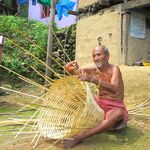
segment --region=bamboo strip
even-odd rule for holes
[[[43,75],[33,67],[31,66],[32,69],[44,79],[51,85],[53,83],[45,77],[43,76],[45,75]]]
[[[37,110],[26,123],[21,129],[15,137],[16,139],[17,137],[21,132],[27,125],[33,118],[38,112],[40,110]]]
[[[32,124],[36,121],[38,121],[36,119],[28,121],[28,118],[27,120],[23,119],[18,119],[20,120],[10,120],[0,121],[0,125],[1,127],[4,126],[9,126],[18,125],[22,125],[26,123],[27,122],[31,125]]]
[[[36,86],[44,90],[48,91],[48,89],[46,87],[42,86],[39,84],[23,76],[8,68],[4,66],[0,65],[0,67],[1,67],[11,72],[19,77],[24,81],[26,81],[26,82]]]
[[[42,100],[46,100],[42,98],[37,96],[25,93],[17,91],[18,90],[14,90],[3,87],[0,87],[0,89],[6,90],[9,91],[23,95],[34,98],[38,98]]]
[[[30,104],[28,104],[26,105],[17,111],[18,112],[19,112],[26,108],[26,107],[30,107]],[[31,102],[31,104],[34,103],[40,99],[38,97],[37,99]],[[45,96],[47,93],[43,94],[41,97],[40,95],[41,98]],[[31,107],[32,107],[32,106],[31,105]]]
[[[21,140],[29,139],[33,137],[34,136],[30,136],[22,138],[21,137],[18,141],[18,139],[9,141],[9,142],[4,143],[0,145],[0,147],[13,143]]]
[[[59,74],[57,73],[50,67],[44,62],[39,59],[30,52],[19,45],[12,40],[8,39],[10,38],[5,37],[6,39],[16,46],[21,49],[34,58],[38,61],[45,66],[53,73],[59,78],[61,78]]]

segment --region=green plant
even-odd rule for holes
[[[7,38],[13,41],[21,47],[31,52],[37,57],[40,59],[44,59],[45,58],[45,54],[44,53],[41,49],[46,49],[46,44],[48,33],[48,27],[39,22],[31,21],[17,17],[11,16],[0,16],[1,23],[0,24],[0,34],[3,34],[6,38],[6,40],[4,46],[3,55],[3,59],[2,64],[8,68],[28,77],[37,77],[36,73],[33,73],[30,67],[31,65],[37,69],[40,70],[42,69],[41,65],[34,59],[21,49],[8,40],[7,39]],[[33,42],[38,45],[38,47],[36,46],[31,42],[35,41]],[[10,76],[13,77],[13,75]]]
[[[26,19],[21,18],[13,16],[0,16],[0,34],[3,34],[6,38],[3,51],[3,59],[2,64],[6,67],[20,74],[36,80],[38,80],[42,81],[40,77],[36,72],[31,69],[31,66],[38,70],[40,73],[44,74],[45,72],[45,66],[44,66],[32,57],[28,55],[28,53],[22,50],[22,49],[15,45],[16,44],[32,53],[35,56],[41,60],[45,62],[47,46],[48,30],[48,26],[36,21],[29,21]],[[74,25],[68,28],[58,29],[57,28],[55,23],[54,25],[54,29],[55,31],[57,36],[61,42],[62,46],[64,47],[66,52],[71,59],[74,59],[75,39],[75,30],[76,26]],[[53,56],[57,59],[54,54],[58,51],[60,58],[67,61],[64,52],[63,52],[61,47],[56,39],[54,39],[53,48],[53,52],[54,50]],[[59,66],[54,62],[53,62],[51,67],[56,71],[60,73],[62,73],[62,68]],[[14,75],[10,74],[11,78],[16,78]],[[58,60],[61,65],[65,65],[59,60]],[[11,43],[12,40],[15,44]],[[6,39],[8,38],[9,40]],[[45,52],[42,51],[44,50]]]

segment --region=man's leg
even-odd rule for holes
[[[75,146],[83,140],[89,137],[98,133],[99,133],[110,130],[111,129],[119,122],[122,120],[123,120],[124,116],[124,114],[122,110],[123,109],[117,109],[119,108],[112,110],[111,114],[104,120],[101,122],[95,127],[91,129],[87,130],[84,132],[77,135],[72,138],[68,139],[64,139],[64,144],[65,148],[71,148]]]

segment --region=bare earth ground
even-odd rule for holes
[[[150,146],[150,130],[149,126],[150,122],[150,118],[144,117],[140,117],[130,116],[130,120],[127,128],[117,132],[112,132],[99,134],[89,138],[75,148],[71,148],[74,150],[148,150]],[[150,96],[150,67],[136,67],[120,66],[122,73],[124,81],[125,87],[125,101],[128,106],[131,102],[131,104],[135,101],[141,99],[145,99]],[[29,135],[25,135],[27,136],[20,136],[19,139],[23,139],[24,140],[11,143],[14,140],[14,136],[1,136],[0,139],[0,144],[4,141],[9,141],[10,143],[6,143],[5,145],[0,145],[0,149],[1,150],[32,150],[34,145],[30,144],[31,140],[29,139]],[[54,145],[55,141],[51,141],[47,139],[42,139],[38,144],[35,150],[62,150],[64,149],[62,144],[60,143]],[[1,96],[0,98],[0,102],[5,101],[9,102],[8,109],[14,107],[16,107],[12,104],[16,102],[19,103],[22,99],[25,103],[29,101],[29,99],[27,99],[23,96],[18,95],[18,94],[11,93],[7,96]],[[39,90],[26,87],[22,90],[24,91],[36,95],[37,93],[40,95],[43,93]],[[150,114],[150,109],[147,110],[149,111],[145,111],[146,114]],[[28,136],[28,139],[24,139],[22,138],[27,138]]]

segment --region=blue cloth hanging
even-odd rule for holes
[[[22,5],[23,4],[28,4],[29,2],[29,0],[18,0],[18,4]]]
[[[68,0],[60,0],[59,3],[56,4],[57,16],[60,21],[62,18],[63,13],[67,18],[69,15],[67,12],[68,10],[72,11],[76,3],[77,2],[75,2]]]
[[[32,5],[36,5],[36,0],[32,0]]]

